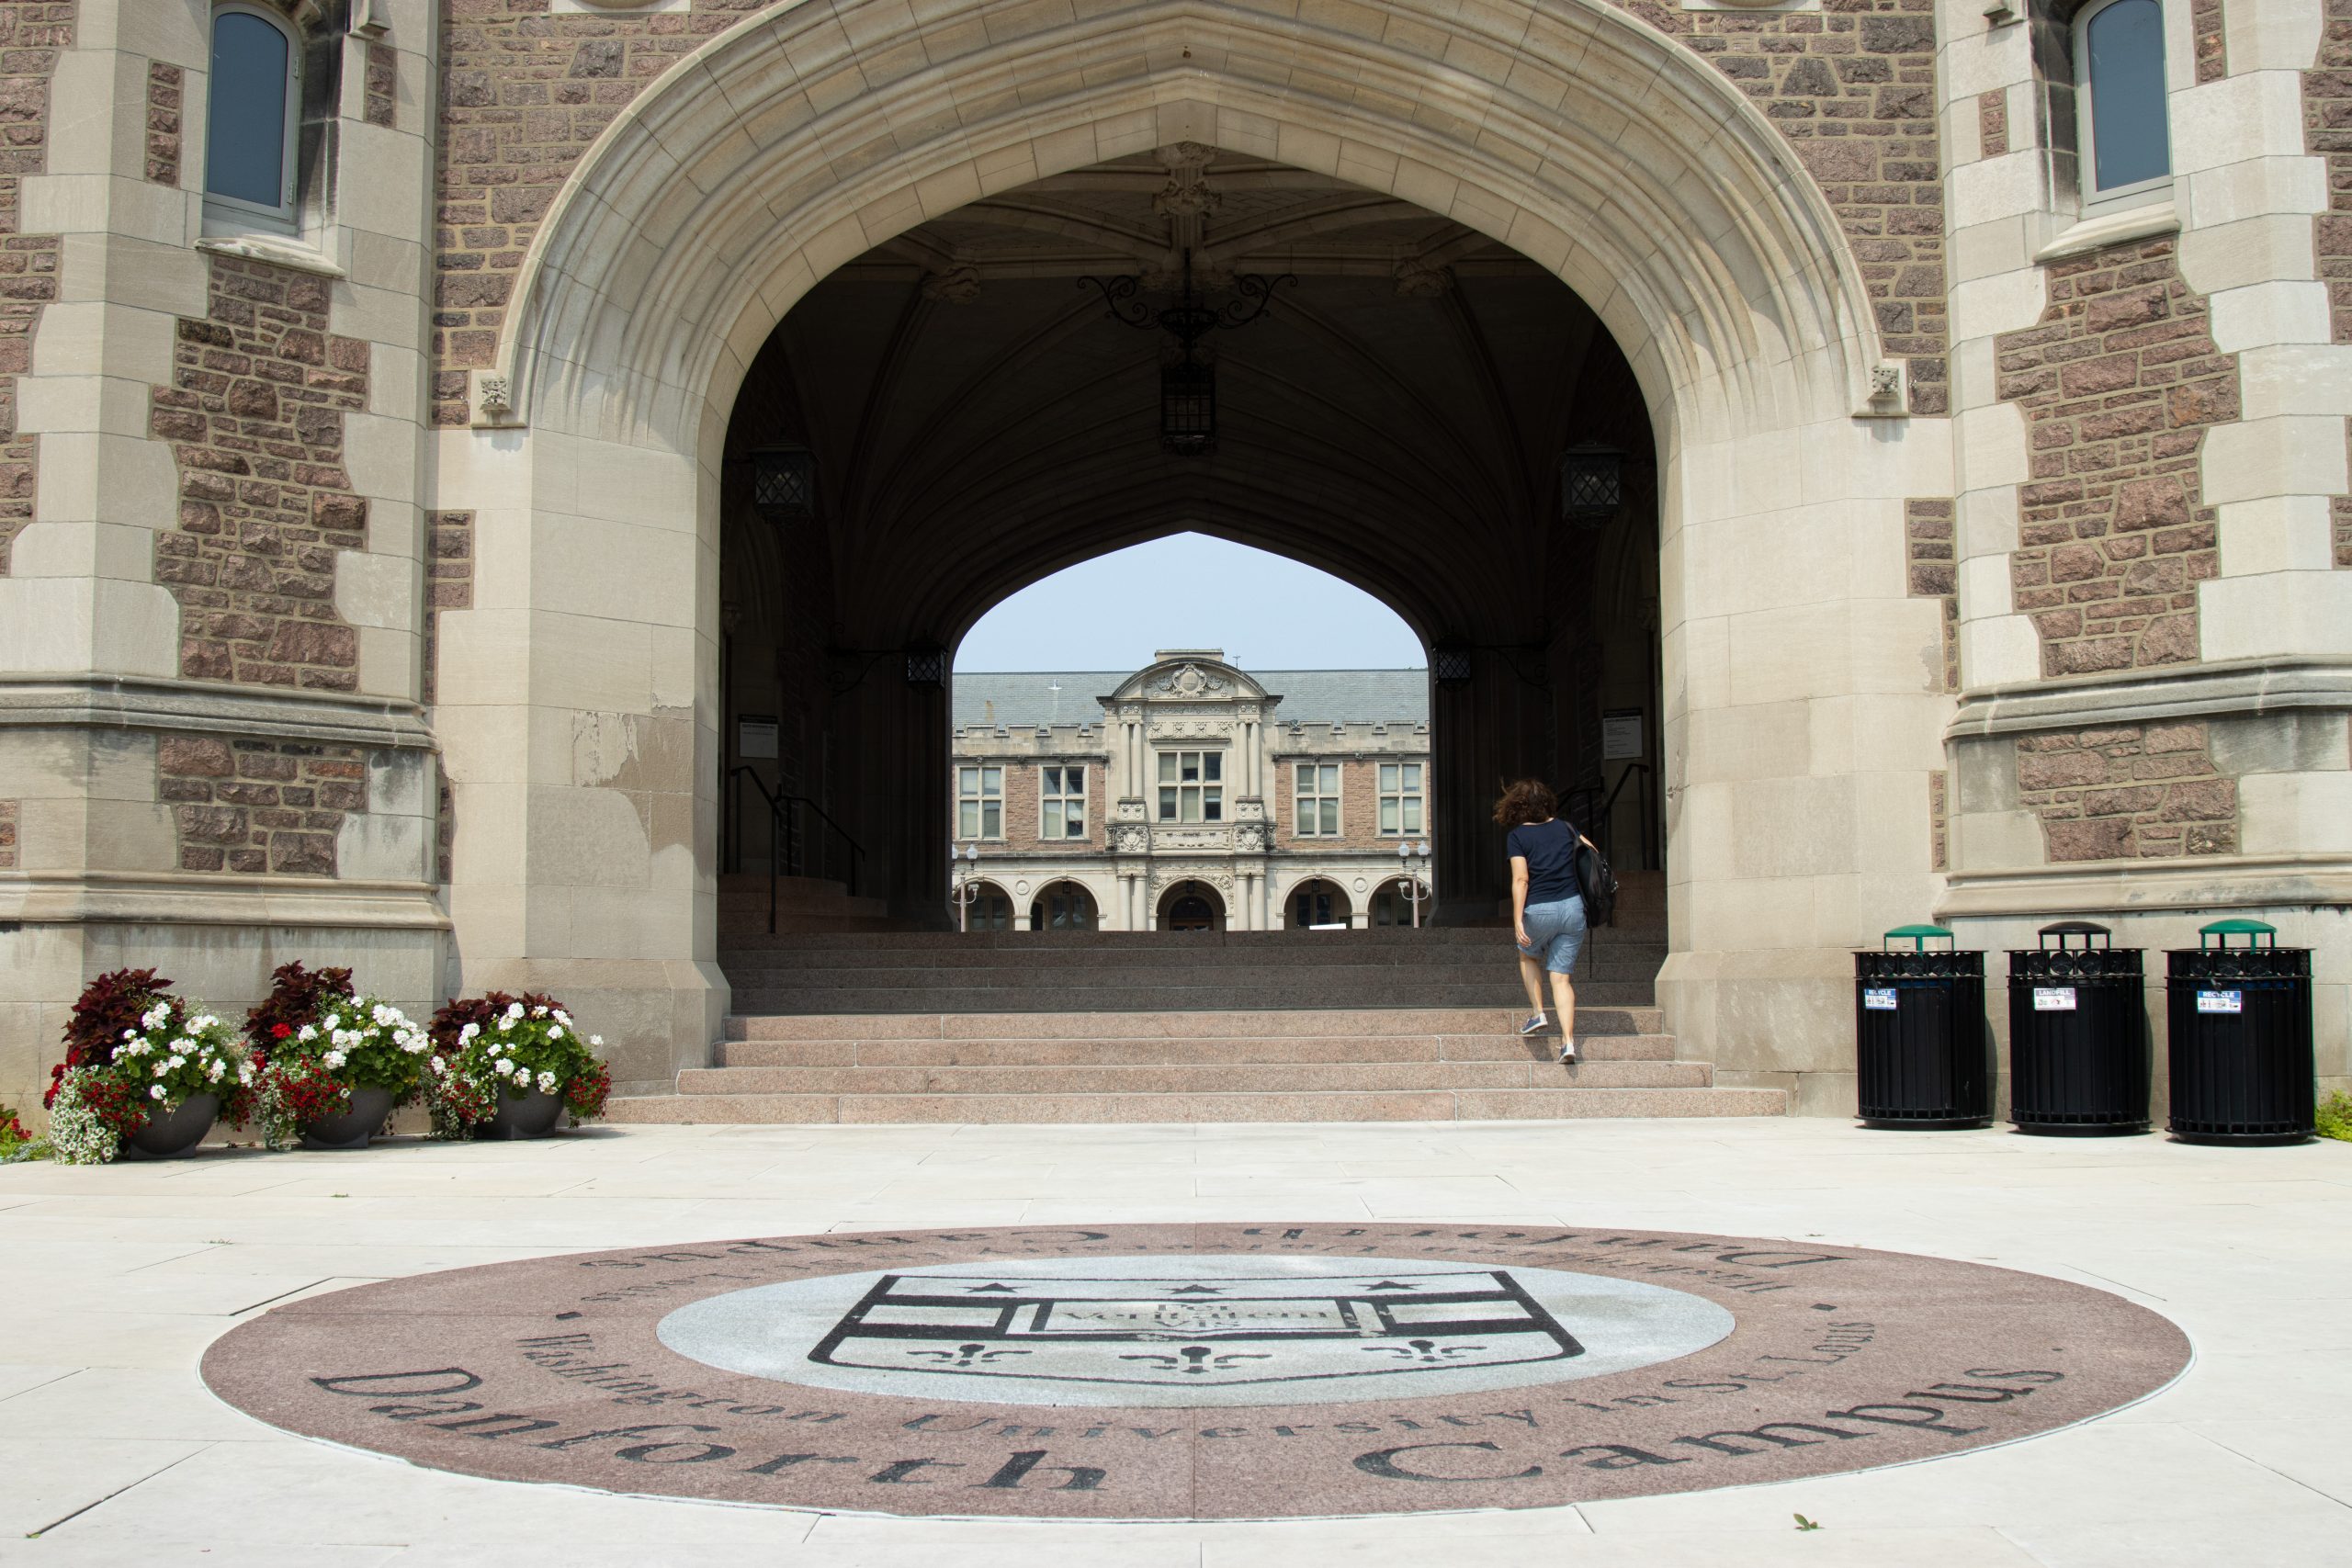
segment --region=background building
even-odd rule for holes
[[[1233,930],[1413,924],[1412,886],[1428,898],[1428,699],[1425,670],[1241,671],[1215,649],[1170,649],[1137,672],[961,673],[955,677],[951,836],[981,858],[958,871],[975,889],[966,918],[972,929]]]

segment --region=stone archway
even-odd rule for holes
[[[727,990],[713,963],[712,752],[718,458],[733,392],[775,321],[831,268],[927,216],[1043,175],[1181,140],[1244,150],[1408,198],[1517,249],[1583,296],[1625,350],[1659,438],[1668,818],[1675,948],[1661,990],[1685,1039],[1737,1073],[1809,1072],[1842,1031],[1844,947],[1930,900],[1928,798],[1947,700],[1913,677],[1940,637],[1937,605],[1906,598],[1903,498],[1949,491],[1946,441],[1884,420],[1868,294],[1826,205],[1777,133],[1729,83],[1659,33],[1598,0],[1547,6],[1512,0],[1448,19],[1363,7],[1330,27],[1189,0],[1129,0],[1085,17],[975,0],[920,17],[863,0],[755,15],[695,51],[620,113],[559,196],[519,277],[494,374],[476,375],[477,428],[444,445],[438,504],[474,512],[483,557],[509,568],[473,609],[445,619],[441,735],[465,819],[498,825],[458,851],[451,897],[466,984],[553,985],[610,1020],[624,1086],[663,1087],[715,1037]],[[1460,843],[1484,843],[1476,762],[1439,789]],[[1498,660],[1476,649],[1457,723],[1508,727],[1475,679]]]

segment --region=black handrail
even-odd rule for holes
[[[780,795],[770,789],[754,768],[740,763],[729,772],[730,784],[738,777],[748,778],[769,806],[771,815],[769,933],[775,932],[780,876],[803,874],[798,808],[805,807],[815,814],[848,847],[849,863],[845,886],[853,897],[859,892],[864,852],[861,844],[815,801],[799,795]],[[740,786],[735,795],[733,812],[735,863],[741,864]]]
[[[1581,785],[1567,791],[1561,796],[1566,815],[1591,837],[1605,857],[1613,863],[1617,860],[1613,846],[1613,814],[1619,796],[1636,772],[1647,778],[1653,770],[1644,761],[1629,761],[1614,784],[1605,795],[1598,785]],[[1656,869],[1649,865],[1651,846],[1655,841],[1655,794],[1647,785],[1638,794],[1642,815],[1641,869]]]

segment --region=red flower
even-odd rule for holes
[[[274,1039],[282,1041],[290,1037],[294,1032],[290,1025],[284,1022],[277,1022],[272,1026],[271,1033]]]

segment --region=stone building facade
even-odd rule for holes
[[[961,922],[974,929],[1238,930],[1414,924],[1419,900],[1432,918],[1426,671],[1241,671],[1216,649],[1164,649],[1140,672],[958,675],[955,681],[949,833],[959,851],[978,855],[957,868]],[[1064,695],[1074,716],[1059,718]]]
[[[81,982],[118,964],[150,964],[224,1009],[250,999],[286,957],[356,963],[368,987],[421,1007],[461,987],[554,988],[611,1041],[623,1089],[664,1088],[707,1055],[729,1001],[715,934],[726,791],[742,766],[841,820],[876,894],[933,919],[949,879],[947,652],[990,604],[1048,571],[1136,539],[1198,526],[1329,568],[1391,603],[1431,649],[1428,761],[1441,910],[1490,914],[1501,891],[1485,801],[1501,774],[1645,795],[1661,820],[1668,887],[1668,1024],[1729,1084],[1781,1085],[1819,1113],[1850,1106],[1850,948],[1928,915],[1997,951],[2055,918],[2097,917],[2138,946],[2184,946],[2217,913],[2264,918],[2315,953],[2324,1079],[2345,1082],[2352,934],[2352,18],[2333,0],[1491,0],[1474,7],[1105,0],[7,0],[0,19],[0,1099],[35,1091]],[[1213,453],[1170,456],[1152,441],[1162,348],[1076,280],[1119,277],[1164,306],[1187,265],[1220,308],[1265,279],[1264,321],[1211,337],[1222,426]],[[817,455],[813,505],[763,510],[753,478],[776,448]],[[1563,448],[1612,452],[1621,481],[1600,515],[1566,505]],[[2091,28],[2109,28],[2127,76],[2090,92]],[[780,756],[741,755],[738,717],[773,716]],[[1608,716],[1641,717],[1642,754],[1609,756]]]

